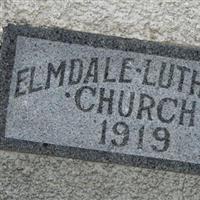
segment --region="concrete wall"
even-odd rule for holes
[[[50,200],[71,199],[107,199],[111,199],[126,200],[130,199],[147,200],[163,199],[176,200],[200,200],[200,176],[196,176],[170,172],[145,169],[111,164],[88,162],[63,158],[50,157],[12,152],[0,151],[0,199],[30,200],[46,199]],[[179,44],[200,46],[200,1],[196,0],[92,0],[0,0],[0,38],[2,29],[8,22],[29,23],[35,26],[57,26],[69,29],[100,33],[104,34],[159,41],[162,41]]]

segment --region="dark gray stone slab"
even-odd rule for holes
[[[64,156],[95,161],[106,161],[137,166],[178,171],[199,174],[200,154],[200,58],[199,49],[167,45],[151,42],[63,30],[55,28],[44,29],[27,26],[20,26],[10,25],[4,29],[4,37],[2,50],[1,71],[0,119],[1,149],[16,150],[24,152],[41,153],[49,155]]]

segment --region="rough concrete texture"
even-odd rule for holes
[[[17,200],[40,199],[56,200],[63,199],[114,199],[125,200],[129,199],[150,200],[158,199],[181,200],[200,200],[200,194],[199,190],[200,184],[200,176],[197,176],[145,169],[109,164],[87,162],[78,160],[60,158],[0,151],[0,199],[13,199]],[[188,0],[130,0],[95,0],[91,1],[87,0],[54,0],[0,0],[0,7],[3,11],[0,10],[0,31],[8,22],[29,23],[35,26],[53,26],[53,25],[70,29],[128,37],[132,37],[143,39],[169,42],[187,45],[193,45],[200,46],[200,2],[197,0],[186,1]]]

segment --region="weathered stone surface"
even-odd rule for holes
[[[37,26],[57,26],[69,29],[113,35],[134,38],[152,40],[191,45],[200,45],[200,28],[199,24],[200,16],[199,10],[200,2],[196,0],[192,0],[189,2],[185,0],[169,0],[165,1],[159,0],[145,0],[141,1],[113,0],[90,1],[84,0],[59,0],[59,4],[56,0],[45,0],[41,1],[37,0],[27,0],[23,1],[19,0],[1,0],[3,7],[3,17],[0,22],[1,26],[5,26],[9,22],[13,22],[28,23]]]
[[[110,200],[115,199],[151,199],[162,199],[166,200],[189,199],[194,199],[198,200],[199,190],[199,176],[194,176],[161,171],[136,168],[119,165],[115,165],[102,163],[88,162],[84,162],[79,160],[65,159],[57,157],[47,157],[39,155],[21,154],[13,152],[7,152],[1,151],[1,157],[0,166],[1,178],[0,197],[3,199],[11,199],[22,200],[29,199],[34,200],[47,198],[51,200],[74,199],[81,199],[85,200],[92,199],[106,199]]]
[[[179,200],[186,199],[199,200],[200,196],[199,191],[199,176],[194,176],[183,174],[177,174],[164,171],[150,170],[138,168],[107,164],[96,163],[60,158],[0,151],[0,181],[1,185],[0,190],[0,198],[3,199],[51,199],[121,199],[164,199],[162,200],[170,199]],[[140,39],[163,41],[174,43],[199,45],[199,22],[200,18],[199,5],[200,2],[196,0],[188,1],[184,0],[164,1],[160,0],[154,1],[144,0],[146,1],[115,1],[111,0],[101,1],[57,1],[49,0],[45,1],[29,0],[25,1],[17,0],[1,0],[0,3],[4,3],[4,16],[0,20],[0,28],[7,25],[8,22],[28,23],[39,26],[52,26],[54,25],[70,29],[129,37],[134,37]],[[30,175],[25,175],[24,170]]]
[[[86,33],[65,31],[57,29],[38,29],[27,26],[19,26],[9,25],[5,30],[5,38],[2,48],[1,103],[1,127],[5,126],[5,139],[8,139],[9,146],[13,145],[20,150],[27,149],[28,142],[25,149],[18,140],[36,142],[45,148],[49,144],[67,147],[74,147],[83,152],[80,157],[89,160],[97,160],[101,158],[107,160],[105,152],[111,153],[109,160],[123,160],[119,163],[127,163],[139,166],[142,162],[149,168],[154,163],[153,168],[159,168],[160,162],[167,160],[178,161],[196,164],[200,164],[199,156],[200,152],[199,140],[200,120],[200,108],[199,53],[199,49],[184,48],[143,41],[118,38]],[[182,163],[174,163],[173,168],[180,168],[192,170],[192,166],[186,166]],[[87,150],[97,150],[102,153],[102,157],[91,152],[87,154]],[[153,161],[144,159],[143,157],[161,159]],[[126,161],[126,155],[133,156],[143,156],[135,158],[130,157]],[[17,139],[17,141],[9,142],[10,139]],[[34,144],[30,144],[30,149],[34,148]],[[69,149],[62,149],[68,154]],[[121,156],[116,155],[112,154],[118,152]],[[193,166],[196,173],[198,168]],[[167,162],[166,167],[171,164]],[[40,153],[40,148],[36,151]]]

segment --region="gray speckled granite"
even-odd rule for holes
[[[193,95],[189,96],[191,85],[190,80],[195,70],[198,71],[199,65],[199,49],[165,45],[152,42],[134,40],[70,31],[64,31],[60,29],[40,29],[27,26],[18,26],[10,25],[5,30],[4,44],[2,50],[1,81],[2,94],[1,99],[1,147],[3,148],[37,153],[41,153],[100,161],[110,161],[125,164],[154,168],[199,173],[199,129],[199,109],[198,84]],[[91,62],[91,58],[98,58],[98,83],[83,83],[82,78],[79,84],[69,85],[70,64],[72,59],[80,59],[84,62],[83,71],[83,78],[87,72],[87,67]],[[26,78],[30,80],[30,67],[36,67],[35,75],[36,87],[42,87],[40,91],[15,97],[17,75],[18,71],[27,68]],[[144,82],[144,74],[147,68],[147,60],[152,60],[152,70],[148,75],[152,82],[157,81],[163,62],[169,67],[169,63],[174,66],[173,81],[168,89],[159,87],[157,83],[153,86]],[[65,69],[64,82],[62,87],[57,87],[59,81],[51,83],[51,87],[44,90],[47,78],[47,67],[50,62],[57,66],[64,60],[66,64]],[[131,91],[135,93],[134,104],[132,114],[128,117],[119,116],[118,106],[119,90],[124,90],[126,95]],[[98,93],[104,87],[108,92],[112,88],[115,92],[112,114],[106,113],[107,109],[103,107],[103,113],[98,113],[100,108],[98,102],[101,97]],[[95,104],[90,113],[81,111],[74,97],[82,85],[91,87],[89,91],[95,88],[95,94],[91,101],[90,94],[83,96],[83,102],[88,107],[88,103]],[[150,117],[145,111],[146,117],[139,118],[139,104],[142,104],[141,94],[150,95],[145,100],[154,99],[155,104]],[[168,124],[158,120],[159,113],[158,108],[164,98],[173,98],[172,106],[167,105],[163,111],[163,118],[168,119],[174,115],[174,120]],[[116,82],[106,83],[104,78],[106,58],[111,57],[113,71],[108,71],[116,78]],[[129,131],[129,136],[125,138],[114,135],[112,131],[115,123],[123,121],[125,129]],[[181,107],[183,107],[183,99],[187,102],[188,110],[194,100],[196,104],[193,118],[190,114],[181,115]],[[104,144],[99,144],[101,134],[100,125],[105,118],[109,124]],[[188,74],[184,79],[183,87],[180,92],[180,69],[176,66],[187,66]],[[119,84],[124,58],[133,58],[133,63],[126,63],[126,69],[128,73],[124,72],[123,80]],[[138,131],[145,124],[143,145],[138,148]],[[27,87],[31,87],[27,82],[20,90],[28,93]],[[10,92],[9,88],[11,75],[13,75]],[[128,110],[127,102],[122,109]],[[157,135],[152,132],[162,129]],[[67,98],[65,92],[69,92],[71,96]],[[7,111],[5,108],[9,97],[9,102]],[[133,79],[131,83],[125,83],[129,79]],[[167,129],[165,136],[161,135]]]

